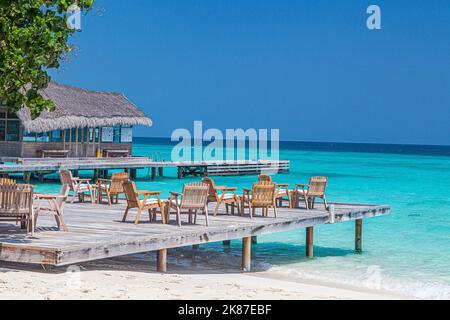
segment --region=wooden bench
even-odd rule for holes
[[[107,149],[103,150],[103,157],[108,157],[106,158],[115,157],[129,157],[130,155],[130,150],[126,149],[119,150],[115,149]]]
[[[38,150],[38,153],[41,158],[68,158],[70,151],[71,150]]]

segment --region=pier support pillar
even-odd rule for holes
[[[251,239],[251,243],[253,244],[257,244],[257,236],[252,236]]]
[[[193,246],[192,244],[192,249],[197,250],[199,249],[199,244],[194,244]]]
[[[130,172],[130,176],[132,179],[136,179],[137,177],[137,169],[131,169]]]
[[[242,241],[242,271],[246,272],[250,272],[251,270],[251,237],[244,237]]]
[[[307,227],[306,230],[306,256],[309,257],[313,257],[313,227]]]
[[[177,170],[177,175],[178,179],[182,179],[183,177],[183,171],[182,167],[178,167]]]
[[[31,172],[24,172],[24,176],[23,178],[25,183],[28,184],[30,183],[31,177]]]
[[[163,175],[163,167],[158,167],[158,174],[161,178]]]
[[[223,242],[223,246],[231,246],[231,241],[229,240],[224,240]]]
[[[151,170],[151,180],[155,180],[156,178],[156,167],[152,167]]]
[[[162,272],[166,272],[167,268],[166,264],[167,260],[167,249],[162,249],[157,251],[157,271]]]
[[[355,251],[359,253],[362,252],[362,219],[359,219],[355,220]]]

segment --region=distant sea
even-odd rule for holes
[[[310,176],[322,175],[329,176],[328,201],[382,204],[390,204],[391,216],[373,218],[364,220],[363,237],[363,254],[354,254],[354,223],[349,222],[318,227],[315,231],[315,259],[305,259],[305,230],[300,230],[263,236],[259,237],[255,250],[255,268],[266,269],[295,278],[317,280],[385,290],[421,298],[450,298],[450,146],[435,146],[299,142],[280,142],[280,159],[291,160],[291,172],[272,176],[277,183],[289,183],[293,188],[296,183],[307,183]],[[168,138],[135,138],[133,151],[135,155],[159,157],[169,161],[173,145]],[[179,191],[184,182],[196,181],[197,178],[176,179],[176,170],[167,169],[164,177],[149,181],[146,171],[141,170],[137,184],[139,188],[163,190],[165,197],[170,190]],[[236,177],[215,177],[217,184],[242,188],[250,186],[257,176],[240,176]],[[38,184],[38,191],[56,191],[59,186],[55,183]],[[229,254],[240,255],[240,241],[234,241]],[[212,252],[222,249],[221,244],[210,244],[201,247]]]

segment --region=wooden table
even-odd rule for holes
[[[65,223],[63,213],[63,209],[64,201],[60,201],[60,204],[57,200],[67,198],[63,195],[53,194],[42,194],[36,193],[34,195],[34,199],[48,202],[49,207],[44,207],[38,206],[35,208],[35,212],[34,223],[36,224],[40,211],[44,211],[48,212],[53,215],[54,215],[58,228],[61,229],[61,226],[64,231],[68,231],[67,225]]]

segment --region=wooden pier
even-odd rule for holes
[[[288,172],[290,168],[290,161],[286,160],[252,160],[224,161],[154,161],[147,157],[118,157],[116,158],[16,158],[0,159],[0,163],[5,162],[17,162],[8,164],[0,164],[0,175],[23,173],[26,181],[30,179],[32,174],[38,177],[64,169],[73,171],[90,170],[94,172],[94,178],[100,175],[104,177],[108,177],[108,170],[124,170],[129,171],[132,178],[136,177],[136,170],[141,169],[151,169],[151,179],[155,179],[157,175],[163,176],[163,168],[178,168],[178,178],[182,178],[187,176],[228,175],[235,175]]]
[[[278,217],[262,217],[259,210],[252,220],[248,216],[228,215],[221,209],[216,217],[210,216],[210,226],[206,227],[203,220],[204,216],[200,214],[196,225],[188,224],[186,215],[182,215],[182,227],[177,226],[172,215],[170,224],[161,224],[159,213],[157,223],[151,223],[143,213],[139,226],[132,222],[135,212],[130,212],[130,222],[121,222],[125,206],[121,204],[114,205],[66,204],[65,217],[69,232],[58,231],[53,218],[44,216],[38,218],[36,237],[31,237],[13,223],[0,222],[0,261],[40,264],[47,266],[61,266],[99,259],[136,253],[152,251],[158,251],[157,271],[166,271],[166,260],[171,248],[197,245],[210,242],[223,242],[226,246],[229,240],[241,239],[243,244],[242,257],[242,270],[251,271],[250,252],[254,237],[265,234],[306,228],[306,256],[313,256],[313,227],[330,223],[330,213],[318,204],[313,210],[278,208]],[[386,215],[390,213],[390,207],[383,205],[346,204],[334,204],[334,222],[355,221],[355,250],[362,251],[362,220],[366,218]]]

